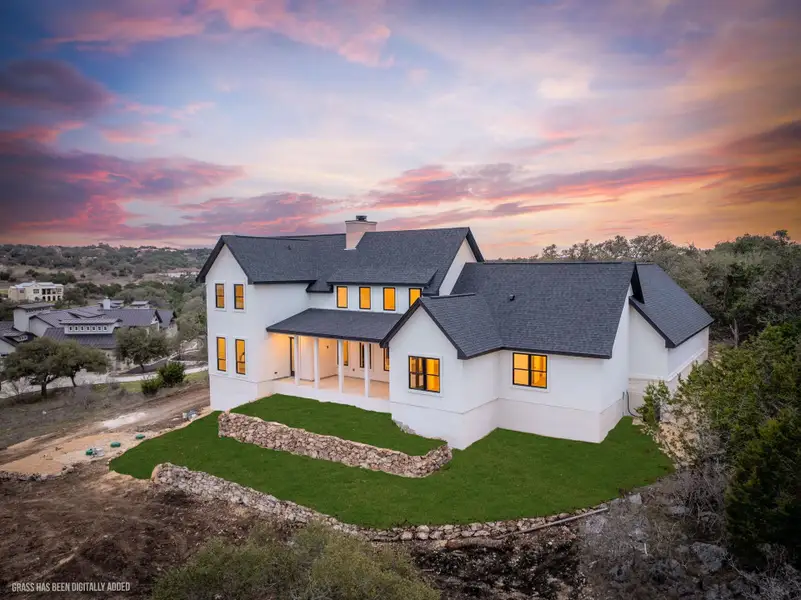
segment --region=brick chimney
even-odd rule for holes
[[[377,222],[373,221],[368,221],[366,215],[357,215],[355,220],[348,220],[345,222],[346,240],[346,249],[355,249],[365,232],[376,232]]]

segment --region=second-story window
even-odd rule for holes
[[[409,288],[409,306],[411,307],[414,303],[421,295],[422,289],[420,288]]]
[[[383,309],[386,311],[396,311],[396,288],[392,287],[384,287],[383,290]]]
[[[336,296],[337,308],[348,308],[348,290],[347,286],[336,286]]]
[[[219,309],[225,309],[225,286],[221,283],[216,283],[215,286],[215,307]]]
[[[359,287],[359,308],[369,310],[371,307],[371,287]]]
[[[244,310],[245,306],[244,289],[244,284],[234,284],[233,288],[234,290],[234,309],[239,310]]]

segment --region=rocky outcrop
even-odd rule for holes
[[[293,428],[280,423],[265,421],[259,418],[235,413],[220,413],[218,424],[219,436],[231,438],[241,442],[255,444],[262,447],[344,464],[406,477],[424,477],[436,471],[451,460],[452,454],[450,447],[442,445],[422,456],[411,456],[399,451],[381,448],[332,436],[313,433],[303,429]]]
[[[156,466],[150,479],[158,485],[177,490],[207,500],[228,502],[248,506],[272,517],[292,522],[303,523],[318,521],[345,532],[358,535],[373,541],[451,540],[469,538],[487,538],[521,531],[571,516],[567,513],[552,516],[480,523],[445,525],[422,525],[379,530],[343,523],[332,517],[289,501],[280,500],[273,496],[206,473],[193,471],[185,467],[164,463]],[[573,515],[584,514],[592,509],[576,511]]]

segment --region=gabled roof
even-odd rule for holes
[[[51,308],[55,305],[51,303],[41,302],[37,303],[20,304],[15,308],[20,308],[27,312],[49,308]]]
[[[301,312],[266,328],[268,332],[304,335],[327,338],[352,340],[370,342],[380,342],[398,321],[402,317],[396,313],[366,312],[336,309],[318,309],[312,308]]]
[[[635,288],[635,295],[640,295],[633,262],[613,262],[554,263],[539,262],[535,263],[467,263],[453,289],[454,296],[425,299],[414,305],[405,318],[420,307],[424,308],[455,346],[461,358],[470,358],[493,350],[506,349],[601,358],[610,358],[620,319],[630,284]],[[381,343],[387,344],[399,326]]]
[[[22,342],[29,341],[35,338],[35,336],[27,332],[20,331],[15,328],[13,321],[0,321],[0,338],[9,344],[15,346]]]
[[[710,326],[714,319],[698,304],[666,273],[659,266],[649,263],[640,263],[637,267],[642,289],[642,299],[630,299],[631,304],[656,330],[665,339],[667,348],[676,347],[697,333]]]
[[[116,348],[116,337],[112,334],[65,334],[63,327],[50,327],[43,333],[43,337],[50,338],[60,342],[70,341],[74,341],[82,345],[105,350],[112,350]]]
[[[123,308],[117,309],[102,310],[98,316],[103,316],[116,319],[120,321],[122,327],[143,327],[151,325],[156,315],[155,309],[138,309]]]
[[[161,328],[165,328],[169,327],[172,322],[174,318],[174,311],[169,309],[156,309],[156,313],[159,319]]]
[[[447,228],[364,233],[355,249],[345,249],[345,234],[261,237],[226,235],[221,237],[198,276],[198,281],[203,281],[223,246],[227,246],[245,273],[250,284],[299,282],[308,283],[308,292],[330,292],[334,283],[372,283],[421,285],[425,294],[436,294],[462,243],[466,239],[477,259],[484,260],[469,228]]]

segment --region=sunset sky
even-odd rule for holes
[[[255,234],[340,232],[346,218],[365,213],[383,229],[470,225],[487,257],[529,255],[546,245],[660,232],[677,242],[707,246],[743,233],[771,233],[780,227],[801,239],[801,2],[794,0],[157,0],[4,0],[0,9],[0,242],[53,244],[212,245],[221,233]]]

